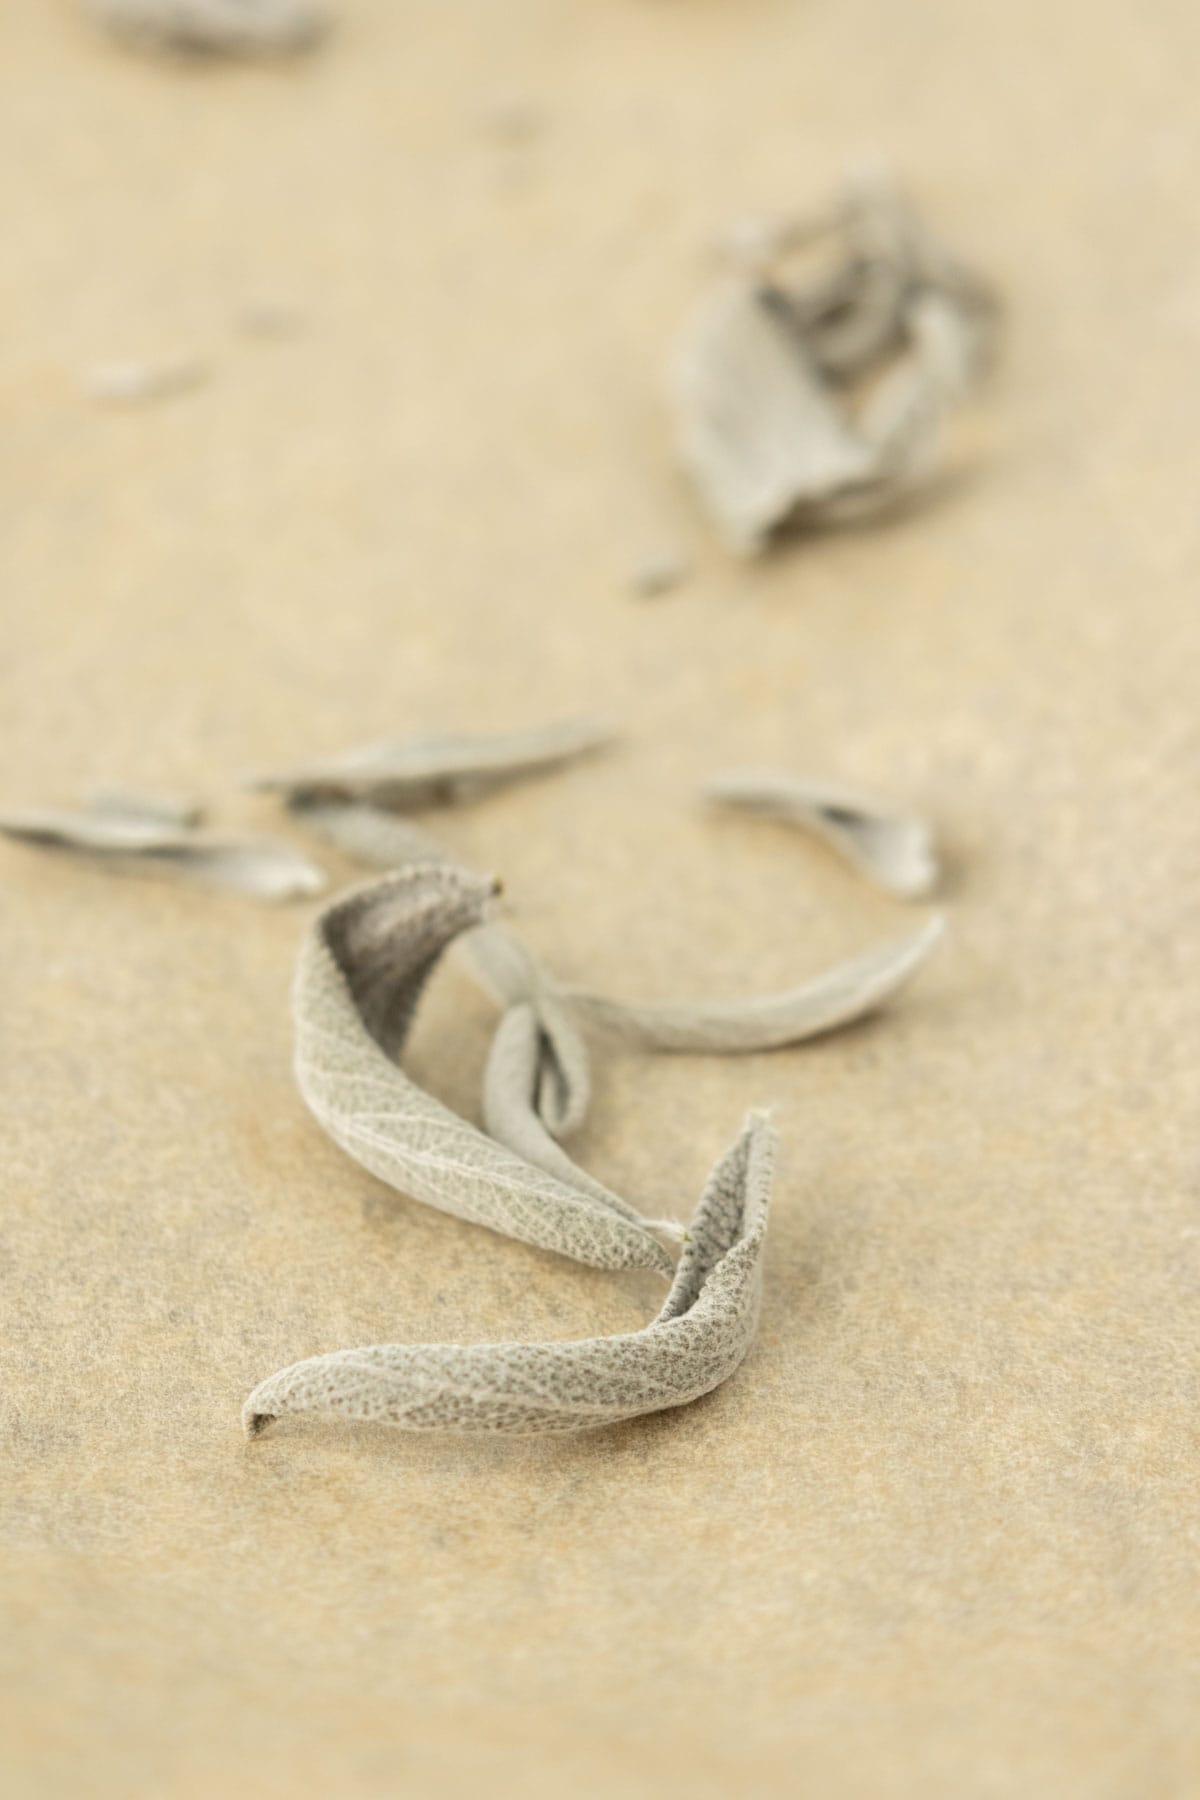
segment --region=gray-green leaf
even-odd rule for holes
[[[315,894],[325,886],[324,873],[287,843],[270,840],[237,840],[194,830],[147,811],[146,804],[126,797],[119,808],[104,800],[82,812],[46,809],[0,812],[0,834],[45,848],[87,857],[122,872],[149,872],[175,876],[223,887],[263,900],[278,900]]]
[[[291,802],[289,809],[296,821],[356,861],[382,868],[396,869],[416,863],[455,861],[453,854],[429,833],[405,818],[365,802],[332,800],[300,801]]]
[[[719,528],[736,550],[755,552],[788,523],[824,525],[863,517],[892,506],[932,470],[940,451],[946,417],[959,405],[986,360],[994,334],[996,307],[985,285],[940,248],[889,183],[862,184],[823,225],[759,231],[756,250],[683,336],[673,367],[680,450]],[[788,264],[789,253],[825,236],[841,251],[831,271],[802,280]]]
[[[772,771],[744,771],[719,776],[708,788],[708,796],[715,803],[754,813],[800,827],[816,835],[865,876],[890,893],[905,899],[927,896],[937,882],[939,870],[930,827],[919,817],[898,813],[874,797],[837,783],[798,777]]]
[[[658,1317],[640,1332],[597,1339],[534,1343],[386,1345],[336,1352],[299,1362],[262,1382],[246,1400],[242,1421],[252,1437],[281,1415],[306,1413],[329,1419],[370,1421],[416,1431],[526,1436],[573,1432],[688,1403],[726,1380],[743,1360],[755,1334],[761,1293],[761,1258],[767,1223],[774,1153],[774,1131],[764,1117],[752,1115],[734,1146],[715,1167],[694,1217],[669,1295]]]
[[[433,735],[374,745],[253,779],[250,785],[258,790],[283,794],[292,804],[325,801],[366,802],[380,808],[404,811],[430,805],[450,804],[476,793],[485,792],[517,779],[554,769],[601,746],[612,738],[610,727],[593,720],[575,720],[520,732],[485,735]]]
[[[114,33],[137,44],[183,53],[242,56],[284,54],[306,48],[318,39],[328,24],[325,8],[314,0],[87,0],[94,15]]]
[[[808,1039],[856,1020],[876,1009],[915,974],[943,933],[943,921],[937,917],[915,934],[888,946],[876,948],[784,993],[745,1000],[681,1002],[624,1002],[576,988],[564,989],[565,996],[582,1018],[625,1041],[662,1052],[739,1053],[769,1050]]]
[[[668,1273],[671,1259],[643,1222],[621,1214],[576,1183],[562,1180],[503,1147],[413,1083],[398,1065],[423,988],[443,951],[459,934],[483,922],[496,884],[461,868],[443,864],[411,867],[355,891],[326,908],[303,947],[294,992],[297,1076],[305,1101],[329,1135],[363,1166],[403,1193],[508,1235],[598,1267],[650,1267]]]

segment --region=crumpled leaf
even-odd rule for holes
[[[668,1254],[633,1210],[537,1167],[482,1133],[411,1081],[398,1064],[425,984],[443,951],[460,934],[483,921],[496,886],[491,880],[445,863],[410,867],[338,899],[321,914],[302,951],[294,993],[297,1077],[305,1102],[330,1136],[362,1165],[394,1188],[447,1212],[596,1267],[671,1269]]]
[[[228,888],[258,899],[279,900],[318,893],[326,884],[323,872],[287,843],[263,839],[235,840],[192,829],[146,811],[147,803],[126,798],[121,808],[104,799],[81,812],[47,809],[0,812],[0,834],[57,851],[87,856],[121,871],[161,873]]]
[[[947,415],[960,404],[985,362],[995,326],[995,306],[984,284],[939,248],[890,185],[876,183],[858,190],[830,223],[841,247],[840,260],[816,279],[799,277],[788,265],[788,253],[798,245],[808,250],[817,231],[762,233],[759,252],[744,263],[684,334],[672,369],[681,451],[716,522],[734,549],[756,553],[787,523],[822,525],[865,516],[893,505],[936,465]]]
[[[112,32],[136,44],[182,53],[242,56],[285,54],[308,48],[324,33],[328,23],[326,8],[315,0],[88,0],[93,14]]]
[[[615,1000],[573,986],[563,989],[566,999],[585,1021],[641,1047],[661,1051],[709,1053],[739,1053],[769,1050],[805,1040],[855,1021],[876,1009],[916,973],[942,935],[944,922],[937,917],[915,934],[890,945],[874,949],[782,994],[744,1000],[681,1002],[630,1002]]]
[[[681,343],[673,369],[681,453],[716,523],[733,548],[745,553],[762,549],[771,533],[801,507],[815,505],[871,478],[874,462],[870,448],[853,433],[830,392],[765,291],[733,283],[707,303]]]
[[[670,1292],[658,1318],[640,1332],[595,1339],[536,1343],[381,1345],[309,1358],[272,1376],[253,1391],[242,1410],[245,1429],[253,1437],[282,1414],[308,1413],[325,1418],[378,1422],[414,1431],[526,1435],[573,1432],[688,1403],[726,1380],[743,1360],[756,1330],[761,1288],[761,1257],[767,1223],[774,1156],[774,1131],[763,1115],[752,1115],[738,1139],[714,1169],[692,1223]]]
[[[872,797],[836,783],[801,778],[770,771],[744,771],[721,776],[707,790],[714,802],[795,825],[818,836],[855,868],[885,890],[903,899],[926,896],[938,882],[939,870],[931,829],[922,819],[894,812]]]
[[[776,221],[773,228],[759,230],[756,248],[741,259],[742,269],[766,284],[804,342],[810,355],[824,376],[843,384],[855,381],[904,345],[911,303],[930,293],[947,297],[968,326],[978,362],[986,359],[994,340],[998,309],[992,288],[940,244],[887,174],[878,171],[852,180],[838,204],[822,219]],[[809,271],[812,255],[828,252],[825,266]]]
[[[609,727],[593,720],[574,720],[528,731],[485,735],[434,735],[375,745],[254,779],[250,785],[257,790],[283,794],[292,805],[322,802],[366,802],[381,809],[412,810],[426,805],[447,804],[559,766],[605,744],[613,736]]]

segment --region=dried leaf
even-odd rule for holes
[[[89,794],[86,801],[86,809],[89,813],[184,829],[198,825],[203,815],[201,807],[192,800],[172,795],[153,795],[118,789],[101,789]]]
[[[927,294],[912,303],[908,324],[912,348],[909,358],[884,376],[859,418],[859,431],[872,449],[875,465],[871,478],[830,496],[821,510],[822,521],[832,523],[867,517],[895,504],[935,470],[945,423],[969,390],[975,348],[972,329],[957,310],[939,295]]]
[[[668,1298],[656,1321],[639,1332],[607,1338],[538,1343],[383,1345],[313,1357],[280,1372],[259,1385],[244,1404],[243,1421],[248,1435],[255,1436],[277,1417],[288,1413],[383,1423],[415,1431],[522,1435],[562,1434],[688,1403],[726,1380],[743,1360],[755,1334],[761,1293],[761,1255],[766,1231],[774,1154],[774,1132],[764,1117],[752,1115],[734,1146],[715,1167],[696,1213]]]
[[[202,385],[211,377],[211,366],[207,359],[190,353],[156,360],[130,360],[98,364],[88,372],[86,385],[90,397],[100,404],[132,404],[170,396]]]
[[[612,730],[596,721],[578,720],[510,734],[418,737],[364,748],[336,757],[255,778],[250,785],[258,790],[283,794],[291,803],[366,802],[383,809],[409,810],[428,805],[452,803],[472,794],[488,791],[523,777],[552,770],[608,742]]]
[[[302,952],[294,996],[297,1076],[305,1101],[329,1135],[363,1166],[401,1192],[460,1217],[594,1266],[671,1268],[667,1254],[645,1225],[508,1151],[418,1087],[398,1065],[422,991],[442,952],[459,934],[482,922],[496,884],[462,869],[442,864],[410,867],[336,901],[320,916]]]
[[[641,1215],[576,1166],[554,1141],[582,1125],[590,1098],[589,1058],[583,1036],[564,1005],[549,974],[508,930],[491,922],[463,934],[459,942],[471,971],[503,1009],[487,1067],[484,1088],[484,1122],[489,1133],[500,1143],[537,1166],[583,1187],[630,1218]],[[360,860],[392,868],[457,860],[430,835],[397,816],[366,805],[330,803],[294,807],[296,817]]]
[[[327,27],[326,9],[315,0],[88,0],[92,11],[109,30],[135,44],[184,54],[245,55],[285,54],[311,47]]]
[[[232,840],[155,819],[144,812],[117,811],[103,806],[77,813],[47,809],[0,813],[0,834],[57,851],[85,855],[123,871],[163,873],[225,887],[259,899],[278,900],[320,892],[326,881],[321,871],[288,844],[270,840]]]
[[[682,456],[730,547],[749,554],[762,548],[772,532],[799,510],[870,479],[875,465],[870,448],[853,433],[834,398],[764,290],[732,285],[707,305],[682,342],[673,369]]]
[[[903,345],[911,303],[931,292],[947,296],[970,328],[981,360],[994,337],[998,310],[992,289],[939,243],[888,175],[877,170],[850,181],[840,203],[818,217],[760,219],[742,223],[725,250],[733,265],[768,289],[822,374],[839,383],[853,382]],[[811,272],[814,255],[823,255],[824,262]]]
[[[686,559],[675,551],[663,550],[647,557],[636,565],[630,572],[630,586],[636,597],[645,599],[656,598],[672,591],[686,579],[689,571]]]
[[[590,1067],[585,1040],[562,994],[560,984],[513,933],[499,923],[491,922],[464,936],[460,943],[472,974],[504,1009],[531,1004],[538,1024],[537,1064],[532,1090],[536,1113],[549,1134],[560,1140],[583,1124],[590,1100]]]
[[[353,859],[381,868],[396,869],[416,863],[455,861],[452,853],[430,834],[408,820],[369,804],[338,801],[295,802],[289,807],[298,824],[306,827]]]
[[[912,936],[839,965],[807,983],[782,994],[746,1000],[691,1002],[623,1002],[575,988],[564,989],[565,997],[582,1018],[628,1042],[659,1051],[737,1053],[768,1050],[799,1042],[855,1021],[873,1011],[915,974],[943,933],[943,922],[939,917]]]
[[[483,1104],[485,1128],[494,1139],[529,1162],[586,1193],[601,1204],[644,1227],[650,1224],[655,1231],[677,1233],[665,1220],[650,1221],[574,1163],[548,1129],[538,1107],[545,1087],[546,1041],[537,1007],[531,1002],[519,1002],[505,1009],[496,1031],[485,1072]]]
[[[926,896],[937,883],[939,870],[930,827],[919,818],[895,813],[877,799],[835,783],[805,779],[768,771],[749,771],[722,776],[709,787],[709,797],[717,803],[766,816],[811,831],[876,884],[903,899]]]
[[[715,519],[734,549],[756,552],[786,523],[829,524],[863,517],[893,505],[930,472],[937,458],[946,417],[962,400],[988,356],[997,312],[985,284],[941,250],[891,185],[877,181],[857,187],[837,213],[815,225],[760,227],[738,258],[744,272],[711,303],[684,339],[673,369],[681,450]],[[798,279],[788,259],[824,236],[840,247],[837,263],[816,279]],[[879,388],[862,398],[856,389],[883,369]]]

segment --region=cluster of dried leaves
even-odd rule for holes
[[[455,743],[437,749],[398,746],[314,765],[265,783],[326,835],[370,860],[405,866],[331,904],[317,921],[302,954],[294,994],[297,1078],[306,1103],[332,1139],[371,1172],[411,1198],[594,1267],[672,1270],[666,1246],[682,1234],[670,1221],[648,1218],[577,1165],[561,1142],[584,1123],[591,1090],[587,1027],[596,1027],[647,1050],[729,1053],[778,1048],[848,1023],[879,1006],[916,972],[941,933],[939,920],[898,944],[870,952],[784,994],[739,1001],[644,1003],[615,1000],[562,984],[507,927],[489,916],[495,883],[462,867],[394,810],[460,794],[499,774],[499,757],[466,757]],[[756,1113],[714,1170],[683,1240],[683,1252],[663,1311],[640,1333],[568,1343],[377,1345],[307,1358],[259,1384],[245,1404],[244,1423],[252,1436],[284,1413],[379,1421],[413,1430],[528,1434],[570,1431],[684,1403],[724,1381],[746,1354],[757,1320],[775,1135],[765,1116]],[[421,994],[438,959],[457,938],[467,951],[469,968],[498,1004],[499,1018],[484,1076],[481,1131],[413,1083],[400,1064]],[[719,788],[722,799],[767,810],[811,828],[893,892],[925,892],[935,874],[929,836],[916,820],[893,820],[877,806],[824,786],[758,777],[730,780]],[[509,768],[517,773],[523,751],[509,745]]]
[[[570,1431],[695,1399],[734,1371],[755,1333],[775,1131],[756,1113],[712,1174],[689,1228],[646,1216],[578,1165],[562,1143],[586,1121],[591,1090],[588,1027],[650,1050],[736,1053],[796,1044],[873,1011],[916,972],[939,936],[939,922],[780,994],[735,1001],[621,1001],[561,983],[490,910],[496,883],[465,868],[405,815],[410,807],[448,804],[574,760],[609,738],[602,725],[575,721],[530,733],[392,742],[254,780],[253,787],[281,796],[295,818],[355,857],[393,872],[326,905],[305,942],[295,983],[295,1073],[308,1108],[344,1152],[409,1197],[593,1267],[673,1272],[670,1247],[684,1246],[664,1308],[648,1328],[622,1337],[540,1345],[382,1345],[308,1358],[263,1382],[246,1401],[245,1424],[253,1436],[282,1412],[380,1420],[419,1431]],[[0,833],[121,868],[192,877],[264,898],[310,895],[325,885],[323,872],[285,843],[201,833],[198,809],[181,800],[107,792],[74,812],[0,813]],[[800,823],[898,894],[927,892],[935,869],[926,828],[841,790],[767,775],[716,782],[714,797]],[[429,975],[455,939],[466,947],[470,969],[498,1005],[498,1022],[484,1075],[481,1130],[409,1080],[400,1062]]]
[[[609,998],[559,981],[491,910],[496,882],[466,868],[405,816],[408,809],[456,802],[578,758],[606,741],[608,729],[584,720],[506,736],[418,739],[374,747],[254,780],[254,788],[281,796],[295,818],[356,858],[393,871],[332,901],[317,917],[301,953],[294,992],[296,1078],[307,1105],[331,1138],[367,1170],[408,1196],[506,1235],[601,1269],[644,1268],[672,1277],[672,1249],[683,1246],[663,1311],[643,1331],[614,1338],[543,1344],[375,1346],[306,1359],[263,1382],[246,1401],[245,1424],[252,1436],[284,1412],[378,1420],[416,1430],[540,1433],[572,1430],[683,1403],[716,1386],[739,1364],[755,1332],[775,1138],[766,1116],[754,1114],[713,1172],[688,1229],[647,1216],[575,1163],[562,1142],[584,1124],[591,1096],[589,1029],[650,1051],[740,1053],[798,1043],[872,1012],[916,972],[940,935],[940,920],[780,994],[731,1001],[641,1002]],[[285,843],[224,838],[199,830],[199,811],[186,802],[113,792],[96,795],[78,812],[0,813],[0,832],[119,868],[185,875],[269,899],[312,894],[325,884],[322,872]],[[716,799],[772,814],[812,831],[893,893],[925,893],[936,873],[928,831],[844,790],[762,774],[716,783]],[[482,1131],[415,1084],[402,1069],[402,1056],[425,987],[442,954],[457,940],[500,1014],[483,1081]]]

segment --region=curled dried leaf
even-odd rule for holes
[[[640,1047],[662,1051],[712,1053],[738,1053],[768,1050],[799,1042],[851,1023],[874,1011],[918,971],[943,933],[943,921],[938,917],[910,937],[859,956],[794,989],[781,994],[745,1000],[682,1002],[621,1002],[574,987],[563,990],[568,1001],[584,1020]]]
[[[658,1317],[642,1331],[606,1338],[537,1343],[382,1345],[312,1357],[260,1383],[245,1403],[242,1422],[251,1437],[284,1413],[376,1422],[415,1431],[527,1435],[574,1432],[688,1403],[726,1380],[743,1360],[755,1334],[761,1295],[761,1261],[767,1223],[774,1156],[774,1131],[764,1118],[752,1115],[734,1146],[716,1166],[695,1214],[670,1292]]]
[[[493,1138],[532,1164],[578,1188],[622,1216],[645,1226],[648,1222],[638,1211],[597,1181],[568,1156],[546,1124],[540,1109],[545,1082],[546,1037],[535,1003],[517,1002],[507,1008],[500,1018],[485,1072],[483,1103],[485,1128]],[[670,1229],[664,1221],[652,1221],[655,1231]]]
[[[834,783],[801,778],[769,771],[749,771],[726,774],[712,783],[707,793],[714,802],[795,825],[818,836],[854,867],[885,890],[901,898],[921,898],[932,891],[940,872],[930,827],[921,819],[895,812],[880,801],[857,790]]]
[[[52,850],[86,856],[121,871],[161,873],[228,888],[261,900],[279,900],[315,894],[326,885],[323,872],[288,844],[272,840],[236,840],[201,832],[148,815],[145,808],[118,810],[104,804],[79,813],[45,809],[0,812],[0,834]]]
[[[509,929],[493,921],[463,937],[462,947],[472,974],[505,1010],[528,1003],[537,1022],[537,1059],[532,1091],[537,1116],[551,1136],[559,1140],[579,1128],[586,1115],[590,1099],[590,1066],[586,1044],[556,979]]]
[[[649,1267],[668,1272],[671,1260],[643,1221],[622,1214],[574,1181],[568,1183],[495,1142],[415,1084],[398,1066],[421,994],[441,954],[456,937],[484,921],[495,883],[449,864],[415,866],[353,891],[321,914],[302,951],[294,993],[297,1077],[305,1102],[330,1136],[363,1166],[396,1189],[454,1215],[597,1267]]]
[[[995,338],[998,309],[993,289],[938,241],[886,172],[875,170],[850,180],[840,200],[823,214],[808,219],[781,217],[745,221],[725,245],[729,262],[771,293],[821,373],[837,383],[852,383],[904,344],[910,304],[931,292],[947,296],[969,327],[980,361],[984,360]]]
[[[610,727],[592,720],[574,720],[526,731],[486,735],[433,735],[370,746],[338,756],[255,778],[250,785],[258,790],[283,794],[291,804],[365,802],[379,808],[403,811],[429,805],[450,804],[530,775],[550,771],[603,745],[612,738]]]
[[[183,54],[246,56],[287,54],[309,48],[320,38],[329,24],[325,7],[314,0],[88,0],[92,11],[111,32],[137,45]]]
[[[719,527],[733,549],[750,554],[762,548],[775,529],[798,512],[870,479],[875,464],[869,447],[856,436],[768,293],[756,288],[732,284],[707,304],[682,341],[673,368],[681,453]]]
[[[761,226],[737,259],[742,269],[686,332],[673,368],[681,451],[719,527],[734,548],[753,553],[788,523],[823,525],[865,516],[891,506],[931,471],[940,450],[945,420],[963,399],[989,354],[997,314],[989,289],[939,247],[890,183],[860,184],[836,213],[814,226]],[[791,258],[825,239],[837,245],[837,260],[814,276],[797,273]]]

